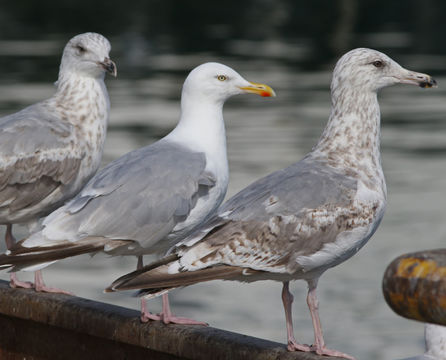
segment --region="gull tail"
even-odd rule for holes
[[[58,260],[87,253],[94,253],[103,250],[106,246],[108,249],[128,245],[128,241],[124,240],[112,240],[101,237],[89,237],[75,242],[69,241],[59,241],[52,244],[38,246],[28,247],[23,244],[28,238],[19,241],[10,249],[4,254],[0,255],[0,269],[11,268],[11,271],[25,270],[30,271],[38,270]]]
[[[126,290],[140,290],[137,295],[151,298],[161,295],[175,288],[192,285],[197,283],[202,282],[220,279],[221,280],[229,280],[237,277],[243,274],[243,268],[234,266],[219,265],[192,271],[171,270],[178,268],[178,255],[173,254],[130,273],[123,276],[114,281],[109,287],[105,289],[105,292],[110,292]]]

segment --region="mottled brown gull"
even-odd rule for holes
[[[337,265],[354,255],[368,240],[376,230],[384,213],[386,202],[386,188],[380,159],[380,112],[377,97],[378,89],[398,83],[405,83],[431,87],[436,83],[429,75],[408,71],[380,52],[363,48],[350,51],[339,60],[335,68],[332,81],[332,110],[327,126],[315,147],[300,161],[289,167],[273,173],[253,183],[228,200],[222,207],[187,238],[176,245],[165,258],[118,279],[109,287],[108,291],[142,289],[141,294],[151,298],[174,288],[216,279],[233,280],[248,282],[269,279],[283,282],[282,298],[285,312],[289,351],[314,351],[319,354],[353,358],[338,351],[326,348],[319,319],[316,289],[319,277],[328,269]],[[297,343],[294,337],[291,310],[293,298],[289,290],[289,280],[306,280],[309,288],[307,300],[313,322],[315,342],[312,346]]]
[[[274,92],[269,86],[249,82],[229,67],[216,63],[206,63],[195,68],[189,75],[184,83],[181,100],[181,116],[177,127],[167,136],[155,143],[127,154],[109,164],[95,175],[74,199],[45,218],[42,230],[17,244],[8,255],[0,256],[0,265],[11,264],[17,269],[33,269],[43,267],[56,260],[70,256],[102,250],[113,255],[134,255],[139,256],[150,253],[164,254],[170,247],[187,235],[221,204],[226,193],[229,178],[226,148],[226,137],[222,110],[224,102],[231,96],[244,93],[252,93],[264,96],[274,96]],[[197,323],[189,319],[172,317],[165,295],[161,317],[164,322]],[[159,320],[160,316],[148,313],[142,303],[142,317],[144,321],[150,319]]]
[[[15,241],[12,232],[12,225],[19,223],[35,223],[39,218],[47,215],[76,194],[97,170],[100,164],[109,114],[109,100],[104,80],[104,73],[108,72],[116,76],[116,66],[109,58],[110,42],[101,35],[94,33],[84,33],[74,37],[65,46],[61,62],[56,92],[51,98],[28,107],[16,113],[0,118],[0,223],[7,226],[5,238],[7,248],[11,249]],[[41,271],[36,271],[34,288],[38,291],[61,291],[44,286]],[[18,281],[13,272],[10,283],[14,287],[32,287],[31,283]]]

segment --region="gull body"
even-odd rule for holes
[[[207,63],[199,66],[190,73],[183,86],[181,101],[181,115],[177,128],[156,143],[129,153],[112,162],[94,176],[75,198],[46,217],[43,222],[43,229],[17,244],[8,255],[0,257],[0,264],[13,265],[18,269],[33,270],[43,267],[58,259],[89,252],[104,251],[113,255],[141,255],[154,253],[163,254],[173,245],[187,235],[220,205],[226,193],[229,178],[226,150],[226,141],[223,114],[223,104],[229,97],[244,93],[253,93],[265,96],[274,96],[273,90],[265,85],[250,83],[229,67],[216,63]],[[143,319],[158,319],[155,315],[149,314],[143,308]],[[178,320],[166,315],[165,322]]]
[[[250,282],[269,279],[283,282],[282,298],[285,312],[289,350],[314,351],[318,354],[354,358],[335,350],[328,349],[325,345],[320,324],[316,291],[318,280],[324,272],[353,256],[371,237],[379,225],[386,207],[386,184],[381,166],[380,145],[380,113],[377,95],[378,89],[398,83],[409,83],[426,87],[436,84],[428,75],[408,71],[385,55],[375,50],[361,48],[350,51],[339,60],[335,68],[331,86],[332,108],[328,123],[316,145],[303,159],[287,168],[275,172],[253,183],[228,200],[222,207],[187,238],[174,246],[167,257],[118,279],[106,290],[111,291],[141,289],[141,294],[148,298],[162,294],[173,288],[216,279]],[[298,344],[294,338],[291,310],[293,298],[289,290],[289,281],[299,279],[307,281],[309,289],[307,300],[313,322],[315,341],[313,346]]]
[[[116,76],[116,65],[109,59],[110,43],[102,35],[94,33],[85,33],[76,36],[70,40],[64,48],[55,93],[51,98],[30,106],[16,113],[0,118],[0,224],[7,225],[6,238],[7,247],[11,248],[15,241],[12,235],[12,224],[18,223],[33,224],[40,218],[47,215],[76,194],[96,172],[100,164],[109,115],[110,103],[103,75],[108,72]],[[43,285],[41,274],[36,273],[36,290],[51,290]],[[21,283],[12,274],[11,285],[29,287],[30,283]]]

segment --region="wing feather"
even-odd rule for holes
[[[206,159],[203,153],[191,151],[177,144],[161,140],[156,143],[144,148],[136,150],[111,163],[95,175],[75,198],[48,216],[43,222],[44,228],[38,242],[34,242],[33,238],[24,241],[25,246],[48,246],[51,242],[60,239],[76,241],[90,237],[101,237],[112,240],[132,240],[152,252],[164,251],[168,242],[159,245],[162,249],[158,251],[157,244],[169,234],[175,226],[189,214],[196,204],[198,198],[209,190],[202,191],[215,185],[215,177],[206,170]],[[127,253],[128,249],[122,249]]]
[[[7,208],[12,212],[37,204],[61,186],[71,183],[78,174],[83,154],[72,152],[72,140],[73,126],[67,122],[60,121],[43,103],[38,103],[19,112],[5,117],[0,120],[0,208]]]
[[[213,217],[203,224],[197,232],[192,234],[168,252],[180,254],[179,263],[183,270],[196,270],[214,266],[227,265],[248,268],[255,270],[282,273],[296,272],[297,263],[290,261],[290,256],[304,255],[322,248],[324,244],[333,240],[337,234],[348,229],[348,220],[360,212],[352,204],[356,191],[356,180],[316,162],[309,164],[304,160],[284,169],[276,172],[255,182],[228,200]],[[314,233],[323,226],[324,230],[315,237]]]

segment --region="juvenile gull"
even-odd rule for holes
[[[300,161],[289,167],[273,173],[253,183],[228,200],[220,209],[189,236],[171,249],[165,258],[118,279],[109,287],[108,291],[143,289],[140,294],[152,297],[174,288],[214,279],[233,280],[249,282],[270,279],[283,282],[282,298],[285,311],[289,351],[314,351],[318,354],[354,358],[338,351],[326,348],[319,319],[316,291],[318,280],[324,271],[339,264],[354,255],[374,233],[382,218],[386,203],[386,187],[381,165],[379,146],[380,140],[380,113],[377,97],[377,90],[398,83],[405,83],[431,87],[436,82],[428,75],[408,71],[380,52],[363,48],[350,51],[339,60],[335,68],[331,85],[332,97],[332,110],[327,126],[315,147]],[[307,300],[313,322],[315,341],[313,346],[298,344],[293,335],[291,308],[293,298],[289,291],[289,280],[306,280],[309,288]]]
[[[264,96],[275,96],[274,91],[266,85],[248,82],[232,69],[224,65],[216,63],[206,63],[195,68],[189,75],[184,83],[181,100],[181,116],[177,127],[164,138],[153,144],[129,153],[109,164],[95,175],[76,197],[43,220],[43,230],[16,244],[8,256],[1,256],[0,265],[8,264],[15,265],[14,269],[31,269],[43,267],[56,260],[88,252],[104,251],[113,255],[137,255],[141,266],[141,255],[151,253],[163,254],[172,246],[187,235],[221,204],[228,186],[228,169],[225,130],[222,111],[224,102],[231,96],[244,93],[252,93]],[[188,319],[172,317],[165,295],[161,317],[164,322],[198,323]],[[146,310],[143,301],[142,306],[142,320],[161,319]]]
[[[18,112],[0,119],[0,223],[7,226],[5,238],[7,248],[11,249],[15,242],[12,232],[12,225],[18,223],[35,223],[39,218],[47,215],[79,192],[99,167],[105,138],[110,106],[103,73],[108,72],[116,77],[116,65],[109,59],[110,43],[102,35],[94,33],[84,33],[74,37],[65,46],[61,62],[56,92],[51,98],[28,107]],[[36,271],[34,288],[38,291],[62,291],[44,286],[41,271]],[[33,287],[31,283],[18,281],[16,275],[12,272],[10,283],[12,287]]]

